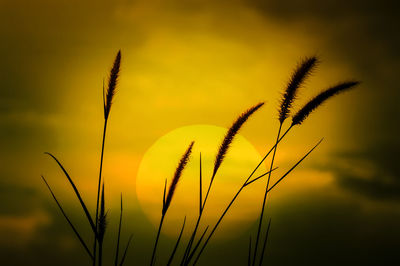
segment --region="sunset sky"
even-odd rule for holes
[[[399,6],[396,1],[270,0],[135,0],[85,0],[0,0],[1,65],[0,63],[0,259],[4,265],[89,265],[87,256],[60,213],[39,176],[44,175],[88,242],[92,240],[78,202],[59,168],[44,152],[51,152],[61,160],[74,179],[90,209],[94,210],[103,123],[102,88],[118,49],[122,51],[121,74],[109,120],[104,161],[104,174],[110,219],[106,253],[107,261],[113,261],[119,206],[119,194],[123,194],[125,206],[123,244],[132,232],[134,237],[126,265],[145,265],[149,262],[160,213],[149,211],[149,194],[161,205],[164,180],[173,176],[173,169],[162,164],[163,156],[151,149],[168,134],[183,127],[204,125],[227,129],[240,113],[261,101],[267,102],[245,125],[229,156],[250,155],[244,159],[250,166],[272,146],[279,123],[277,109],[282,92],[294,68],[303,57],[317,55],[322,62],[302,88],[294,107],[295,111],[315,94],[341,81],[358,80],[362,82],[357,88],[331,100],[291,133],[278,149],[276,163],[279,168],[272,178],[278,178],[323,136],[324,140],[317,150],[271,193],[266,217],[271,217],[272,223],[266,258],[268,265],[398,265],[400,243],[400,184],[398,122],[400,113],[398,71],[400,67]],[[261,207],[264,178],[232,208],[232,214],[205,252],[198,265],[246,265],[249,235],[255,236],[257,221],[248,213]],[[242,182],[242,176],[229,177],[222,174],[215,181],[215,208],[226,205],[235,191],[231,187]],[[175,241],[173,230],[179,231],[185,213],[176,206],[167,229],[160,239],[160,258],[169,252]],[[197,178],[187,173],[177,191],[177,206],[190,196],[198,197]],[[164,156],[169,165],[176,165],[189,140],[175,136],[176,153]],[[223,134],[217,130],[208,134],[214,138],[207,144],[216,145],[207,158],[211,164]],[[138,175],[140,167],[159,160],[161,165],[156,172]],[[198,167],[200,149],[195,147],[190,167]],[[149,159],[150,153],[162,156]]]

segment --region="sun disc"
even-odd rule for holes
[[[210,125],[192,125],[176,129],[159,138],[148,150],[143,157],[138,171],[136,188],[139,201],[144,212],[154,226],[158,226],[161,213],[163,192],[165,179],[167,179],[167,190],[179,161],[191,141],[195,141],[191,158],[182,175],[168,211],[162,233],[175,237],[179,232],[181,224],[185,216],[187,217],[187,228],[192,228],[199,211],[199,195],[200,151],[202,160],[203,192],[203,199],[210,180],[216,154],[227,129]],[[239,134],[235,139],[216,177],[209,196],[202,220],[201,229],[208,225],[213,226],[225,208],[244,181],[261,159],[260,155],[251,143]],[[260,180],[247,187],[241,194],[224,219],[215,238],[229,238],[248,229],[257,217],[261,206],[255,203],[259,202],[262,196],[264,180]],[[256,176],[265,172],[264,166],[253,175]],[[231,234],[233,229],[236,234]]]

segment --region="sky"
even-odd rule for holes
[[[89,265],[88,259],[39,177],[44,175],[85,238],[91,241],[86,222],[71,189],[55,163],[43,152],[51,152],[59,158],[74,179],[90,209],[94,209],[103,122],[102,87],[118,49],[122,51],[121,74],[109,122],[105,149],[104,168],[109,214],[109,229],[106,236],[106,261],[113,261],[120,195],[124,197],[124,222],[122,242],[126,242],[130,233],[135,236],[125,265],[145,265],[149,261],[156,232],[155,221],[146,208],[146,201],[137,196],[144,192],[138,181],[139,170],[148,152],[163,136],[180,128],[195,125],[205,125],[227,128],[241,112],[261,101],[267,102],[244,126],[239,134],[261,156],[272,146],[279,123],[277,109],[282,92],[294,68],[303,57],[317,55],[322,62],[301,90],[294,107],[295,111],[316,93],[339,82],[353,79],[362,81],[357,88],[330,101],[309,117],[305,123],[290,134],[278,149],[276,163],[279,168],[273,178],[279,177],[323,136],[325,141],[271,195],[266,215],[272,222],[266,257],[267,265],[395,265],[400,262],[397,253],[400,247],[400,193],[398,120],[400,91],[397,72],[400,66],[397,1],[339,1],[295,0],[290,1],[242,0],[219,1],[203,0],[136,0],[94,1],[56,0],[16,1],[0,0],[0,51],[2,62],[0,66],[0,221],[0,259],[8,265]],[[245,226],[234,226],[234,208],[231,218],[207,249],[198,265],[242,265],[246,263],[249,236],[256,236],[257,218],[245,220]],[[161,234],[159,258],[167,255],[176,239],[169,234]],[[152,193],[161,200],[163,181],[174,174],[166,168],[158,177],[151,176],[152,182],[160,181]],[[242,207],[261,208],[262,193],[255,191],[259,200],[239,199],[236,215]],[[177,190],[177,199],[190,195],[198,196],[196,186],[193,191]],[[229,178],[221,175],[214,186],[222,188]],[[231,155],[241,154],[240,145],[233,145]],[[177,163],[180,155],[166,157],[167,162]],[[191,162],[197,166],[199,149],[195,151]],[[177,232],[186,213],[182,213],[175,228]],[[188,145],[178,138],[174,145]],[[213,139],[216,150],[221,139]],[[262,189],[262,180],[254,186]]]

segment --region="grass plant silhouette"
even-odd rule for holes
[[[97,192],[95,215],[93,219],[77,187],[67,171],[60,161],[52,154],[47,152],[45,154],[49,155],[58,165],[67,179],[72,188],[78,200],[92,231],[94,239],[92,252],[88,247],[89,246],[85,240],[84,240],[76,227],[64,210],[61,204],[56,197],[44,176],[41,177],[63,215],[74,232],[79,241],[92,261],[92,265],[97,265],[101,266],[103,262],[103,241],[107,226],[107,213],[105,209],[105,204],[104,181],[102,178],[102,173],[105,141],[107,125],[111,108],[117,85],[120,70],[121,56],[121,51],[118,51],[116,56],[109,76],[108,87],[106,92],[103,85],[103,96],[104,122],[101,151]],[[120,262],[118,261],[118,257],[120,238],[120,234],[122,219],[122,197],[121,200],[121,212],[119,230],[117,242],[117,251],[115,265],[123,265],[132,236],[130,236],[127,244],[124,250],[124,253]]]
[[[298,91],[303,85],[306,79],[312,74],[319,62],[317,57],[307,57],[300,62],[292,74],[282,96],[278,113],[279,128],[274,144],[245,179],[241,186],[221,214],[213,227],[208,225],[196,241],[199,227],[214,180],[226,157],[232,143],[242,127],[254,113],[262,107],[264,103],[256,104],[241,114],[231,125],[218,148],[215,158],[211,178],[203,199],[203,191],[202,156],[200,151],[199,164],[199,209],[195,225],[185,246],[180,261],[180,265],[196,265],[210,241],[221,224],[223,219],[245,188],[267,175],[264,195],[255,238],[250,236],[249,240],[247,264],[253,266],[257,264],[262,265],[264,260],[267,243],[271,225],[271,218],[265,228],[264,238],[261,239],[266,202],[268,194],[295,169],[316,149],[323,139],[320,140],[301,157],[282,175],[270,186],[271,174],[277,169],[274,165],[278,145],[295,126],[299,126],[318,108],[331,98],[353,88],[358,85],[359,81],[348,81],[336,84],[321,92],[309,100],[305,105],[292,115],[292,121],[288,128],[283,132],[283,125],[292,113],[292,105],[297,97]],[[120,74],[121,56],[121,51],[118,51],[109,75],[107,90],[103,87],[103,97],[104,121],[97,189],[95,214],[93,218],[82,196],[70,175],[60,161],[53,154],[46,152],[57,164],[62,171],[71,186],[93,234],[93,246],[91,250],[88,244],[65,211],[62,205],[54,193],[46,178],[42,175],[42,179],[59,209],[87,254],[93,266],[103,266],[103,243],[105,234],[107,230],[107,223],[108,217],[106,208],[105,185],[102,174],[106,135],[108,121]],[[154,266],[156,258],[159,239],[165,217],[173,199],[177,186],[181,179],[183,171],[190,159],[194,143],[192,141],[179,161],[167,192],[167,180],[165,180],[160,221],[151,255],[150,266]],[[120,260],[120,253],[121,233],[123,221],[123,202],[121,194],[120,205],[120,212],[115,251],[114,265],[123,266],[133,236],[130,235]],[[171,266],[181,242],[186,223],[185,215],[178,237],[166,264]],[[254,178],[255,173],[271,154],[272,156],[268,171]]]

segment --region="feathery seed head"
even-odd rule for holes
[[[220,146],[215,160],[213,172],[212,179],[214,178],[219,168],[222,163],[229,148],[234,138],[237,134],[242,126],[248,119],[251,115],[264,105],[264,103],[262,102],[252,107],[246,111],[241,114],[232,125],[229,129],[222,142]]]
[[[104,113],[105,119],[107,119],[109,115],[112,103],[113,98],[115,94],[118,79],[120,70],[121,55],[121,51],[119,50],[115,59],[114,62],[112,69],[111,69],[108,83],[108,87],[104,101]]]
[[[350,81],[346,82],[340,83],[335,86],[331,87],[324,91],[319,94],[313,98],[306,104],[293,116],[292,121],[292,126],[296,125],[300,125],[312,112],[330,98],[334,96],[350,89],[354,87],[360,83],[357,81]]]
[[[162,211],[164,215],[168,209],[170,205],[176,188],[181,176],[183,171],[189,160],[192,150],[194,143],[194,141],[192,141],[187,149],[181,158],[179,163],[175,171],[175,173],[170,186],[167,194],[165,200]]]
[[[312,72],[318,63],[318,60],[315,56],[313,57],[306,58],[301,61],[293,73],[288,84],[284,93],[281,100],[279,112],[279,119],[280,123],[283,123],[285,119],[289,116],[290,110],[295,99],[299,88],[305,80]]]

